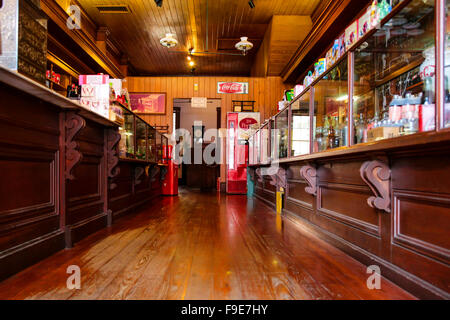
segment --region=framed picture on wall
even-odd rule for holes
[[[144,93],[134,92],[130,94],[130,100],[131,110],[137,114],[156,115],[166,115],[166,93]]]

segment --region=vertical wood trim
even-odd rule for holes
[[[446,26],[445,21],[445,0],[436,0],[436,15],[435,22],[436,24],[435,28],[436,32],[436,44],[435,48],[436,52],[435,54],[436,60],[436,86],[435,90],[436,94],[436,110],[435,115],[436,117],[435,122],[436,120],[435,130],[438,131],[444,127],[445,98],[445,75],[444,71],[445,61],[444,62],[445,56],[444,48],[445,46],[445,31]]]
[[[348,140],[347,145],[350,146],[354,145],[354,131],[353,110],[353,106],[354,84],[354,52],[350,51],[347,56],[348,62],[348,101],[347,110],[348,126],[347,124],[348,134],[347,132]]]

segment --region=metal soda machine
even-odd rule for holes
[[[166,174],[162,182],[162,195],[170,196],[174,196],[178,195],[178,165],[174,162],[172,157],[173,149],[173,145],[163,145],[163,154],[162,161],[164,170],[166,170]]]
[[[229,194],[247,194],[247,169],[248,151],[249,153],[247,142],[250,132],[251,126],[256,125],[260,123],[260,112],[229,112],[227,115],[227,157],[227,171],[226,192]]]

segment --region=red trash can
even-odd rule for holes
[[[173,146],[171,145],[163,145],[163,157],[162,161],[165,165],[162,170],[166,170],[166,174],[162,182],[162,195],[173,196],[178,195],[178,165],[174,163],[172,158]]]

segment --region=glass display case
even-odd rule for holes
[[[347,127],[348,119],[347,115],[348,95],[348,63],[346,57],[333,68],[326,73],[314,86],[314,110],[313,129],[314,133],[313,148],[313,152],[318,152],[347,145],[348,141],[347,136],[348,131]]]
[[[261,156],[261,163],[264,164],[268,164],[269,162],[269,155],[270,157],[269,150],[269,139],[270,135],[269,131],[269,127],[268,123],[264,125],[263,125],[260,131],[260,136],[261,142],[260,140]]]
[[[446,29],[445,31],[444,62],[444,101],[445,99],[444,109],[443,124],[445,128],[450,128],[450,20],[448,16],[450,9],[450,0],[446,0],[445,7],[446,11],[445,22]]]
[[[310,153],[310,118],[309,114],[310,94],[310,89],[304,94],[291,104],[291,121],[290,125],[291,149],[291,156],[296,156]]]
[[[450,128],[450,20],[448,16],[450,8],[450,0],[405,0],[391,2],[392,10],[373,28],[368,31],[357,40],[351,48],[318,77],[307,81],[305,89],[296,100],[291,102],[269,122],[271,128],[270,137],[270,159],[290,157],[363,143],[371,143],[381,140],[409,135],[422,132],[438,131],[442,128]],[[435,56],[437,51],[441,56],[438,62]],[[445,41],[435,42],[441,36]],[[436,123],[436,118],[440,120],[439,127]],[[442,9],[435,8],[436,2]]]
[[[288,116],[289,108],[286,108],[278,114],[275,118],[276,141],[277,148],[278,152],[279,159],[288,157]]]
[[[119,152],[119,157],[123,159],[133,159],[145,161],[156,162],[162,158],[162,144],[168,144],[168,138],[161,135],[158,131],[128,109],[126,107],[120,106],[122,108],[124,117],[124,122],[123,126],[119,127],[119,132],[121,138],[118,144]]]
[[[156,141],[156,129],[150,126],[149,125],[147,129],[148,143],[147,141],[148,147],[148,160],[156,163],[158,159],[157,160]]]
[[[134,114],[130,111],[124,108],[124,125],[121,127],[119,127],[119,133],[121,136],[119,143],[119,156],[123,158],[135,158],[134,130],[135,132],[134,123]]]
[[[136,159],[145,160],[147,159],[147,138],[146,140],[147,135],[146,131],[148,126],[143,120],[138,117],[136,117]]]
[[[355,132],[354,143],[360,143],[368,142],[426,131],[435,130],[435,14],[434,1],[412,0],[356,49],[354,53],[354,76],[353,115]]]

